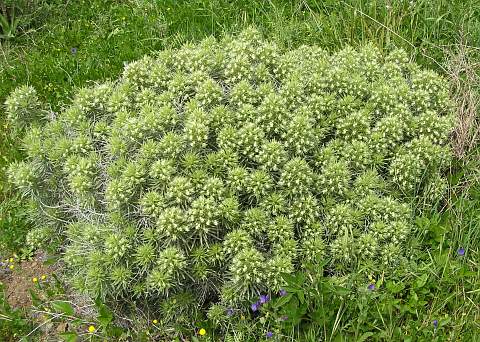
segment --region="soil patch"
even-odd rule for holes
[[[32,305],[32,302],[29,290],[35,286],[33,279],[35,276],[40,282],[43,274],[48,278],[53,273],[55,269],[54,265],[45,266],[46,254],[43,252],[38,252],[32,260],[24,261],[17,263],[10,263],[14,265],[13,270],[4,266],[3,272],[0,272],[0,280],[4,285],[6,298],[9,304],[13,307],[20,308],[24,308]]]

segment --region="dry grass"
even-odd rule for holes
[[[466,45],[463,37],[461,37],[460,43],[456,44],[456,48],[444,51],[448,58],[446,69],[452,88],[452,97],[456,104],[456,110],[457,124],[454,133],[452,143],[455,155],[459,158],[463,158],[476,148],[480,135],[480,119],[477,112],[480,108],[480,63],[473,56],[479,53],[480,49]]]

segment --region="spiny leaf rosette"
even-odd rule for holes
[[[263,39],[258,32],[250,28],[234,38],[230,37],[217,41],[211,37],[196,45],[187,45],[177,50],[167,50],[128,64],[119,80],[79,90],[70,106],[40,126],[31,126],[24,139],[28,160],[11,165],[9,172],[11,182],[37,202],[39,210],[65,229],[67,238],[64,259],[72,275],[72,283],[87,294],[111,299],[166,300],[187,294],[202,306],[214,302],[236,308],[260,293],[273,293],[285,286],[282,274],[322,264],[336,274],[346,274],[356,268],[394,266],[404,259],[405,244],[413,230],[412,198],[422,196],[435,204],[446,184],[441,174],[451,155],[447,139],[454,123],[446,82],[438,75],[409,62],[404,51],[396,50],[385,56],[370,44],[357,51],[349,48],[330,55],[317,46],[303,46],[291,52]],[[34,90],[13,93],[7,101],[10,118],[21,119],[26,107],[37,102]]]

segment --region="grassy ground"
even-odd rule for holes
[[[400,332],[436,340],[480,340],[480,267],[480,209],[479,162],[471,137],[476,124],[476,99],[480,91],[478,79],[480,54],[480,3],[476,0],[397,1],[331,0],[236,0],[149,1],[145,0],[92,0],[86,1],[26,0],[22,20],[14,38],[0,41],[0,103],[17,86],[27,83],[34,86],[45,103],[49,103],[54,111],[67,102],[74,89],[93,81],[118,77],[125,63],[162,48],[175,46],[210,35],[220,36],[226,33],[239,31],[249,25],[256,25],[269,37],[285,45],[318,44],[332,51],[348,44],[355,46],[370,41],[384,49],[395,45],[404,47],[418,63],[451,77],[453,93],[463,105],[459,111],[462,125],[455,136],[456,150],[463,157],[451,168],[452,195],[442,211],[426,213],[419,221],[419,238],[422,248],[418,253],[421,267],[403,278],[405,289],[375,304],[392,305],[399,315],[390,317],[376,316],[368,330],[358,330],[355,334],[383,331],[385,339],[398,339],[397,327],[402,327]],[[0,201],[0,232],[4,242],[0,249],[10,253],[22,246],[27,226],[23,218],[22,201],[8,189],[1,170],[11,161],[22,157],[17,138],[11,136],[0,109]],[[423,274],[429,274],[428,283],[419,290],[412,285]],[[339,335],[351,330],[344,318],[336,330]],[[459,258],[457,251],[461,246],[467,250],[464,258]],[[431,326],[434,319],[440,320],[439,333]],[[358,312],[351,308],[351,320]]]

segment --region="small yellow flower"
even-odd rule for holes
[[[158,320],[156,319],[155,318],[152,322],[154,323],[152,324],[158,324]]]
[[[10,263],[14,262],[14,258],[10,258],[9,261]]]
[[[31,280],[35,283],[39,282],[38,281],[38,278],[36,277],[35,277]]]
[[[43,280],[45,280],[46,279],[46,275],[42,275],[41,278]]]
[[[14,269],[14,265],[10,265],[9,267],[11,271],[12,270]]]
[[[199,335],[204,336],[206,334],[206,330],[203,328],[202,327],[199,331]]]
[[[88,328],[88,330],[91,334],[92,333],[96,330],[94,326],[92,325],[91,324]]]

